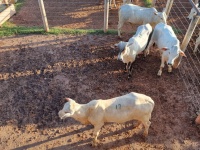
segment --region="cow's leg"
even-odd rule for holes
[[[124,19],[119,16],[118,29],[118,36],[121,37],[121,29],[125,21],[123,20]],[[119,15],[120,15],[120,14],[119,13]]]
[[[144,56],[147,57],[145,56],[149,55],[150,48],[154,43],[154,41],[150,40],[149,44],[145,50],[144,51]]]
[[[132,67],[133,69],[133,63],[129,63],[128,74],[128,78],[131,78],[132,74],[132,69],[133,71]]]
[[[151,124],[152,123],[148,120],[149,121],[143,122],[144,127],[145,127],[143,135],[146,139],[148,135],[148,131]]]
[[[129,72],[129,68],[130,64],[129,62],[127,63],[125,63],[125,71]]]
[[[92,146],[97,146],[98,142],[97,144],[97,138],[99,134],[100,130],[103,125],[104,124],[99,123],[101,124],[95,124],[94,126],[94,130],[93,134],[94,138],[92,144]]]
[[[144,128],[144,131],[143,135],[146,140],[147,134],[148,136],[148,131],[151,124],[151,122],[149,121],[151,117],[151,113],[150,115],[147,115],[142,118],[142,120],[140,120],[144,126],[145,130]]]
[[[159,76],[161,76],[162,72],[162,70],[164,67],[164,58],[162,56],[161,60],[161,64],[160,69],[157,74]]]
[[[200,43],[200,36],[196,39],[195,46],[195,47],[193,51],[195,54],[197,51],[198,46]]]
[[[172,71],[172,65],[168,65],[168,72],[171,73]]]
[[[112,9],[112,0],[109,0],[109,8]]]
[[[114,6],[116,9],[116,4],[115,0],[113,0]]]

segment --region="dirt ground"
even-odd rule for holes
[[[194,117],[190,114],[194,114],[191,105],[187,100],[187,93],[177,70],[173,70],[173,74],[168,74],[165,67],[162,77],[158,78],[156,74],[159,68],[160,60],[158,53],[156,51],[151,53],[145,60],[141,57],[137,59],[134,65],[133,78],[128,80],[122,62],[117,61],[118,50],[112,46],[120,40],[116,36],[110,35],[91,35],[73,36],[67,35],[53,36],[32,35],[28,36],[18,36],[1,39],[0,46],[1,53],[0,58],[0,66],[1,70],[0,75],[0,115],[0,149],[13,149],[17,150],[28,149],[53,149],[57,150],[68,149],[167,149],[199,149],[200,145],[199,138],[200,140],[199,128],[193,123]],[[57,114],[65,102],[63,97],[69,97],[74,99],[80,103],[86,103],[93,99],[105,99],[125,94],[133,91],[143,93],[152,97],[155,102],[155,108],[152,115],[151,125],[149,132],[148,140],[145,142],[142,137],[142,125],[134,129],[135,122],[130,122],[123,124],[110,123],[105,125],[101,130],[99,139],[101,143],[97,148],[92,148],[90,145],[92,133],[92,126],[87,126],[83,125],[71,118],[67,119],[63,121],[59,119]]]
[[[56,150],[87,150],[108,149],[127,150],[131,149],[136,150],[162,150],[200,150],[200,127],[194,124],[195,111],[190,101],[188,91],[186,90],[178,69],[174,69],[170,75],[165,67],[161,78],[156,75],[160,65],[160,57],[158,51],[152,51],[149,56],[145,59],[141,56],[134,63],[133,77],[128,80],[127,74],[124,70],[124,64],[117,60],[118,49],[113,46],[121,40],[115,35],[81,35],[77,36],[67,35],[30,35],[28,36],[18,36],[8,37],[0,39],[0,145],[0,150],[26,150],[24,149],[37,150],[49,149]],[[143,129],[142,125],[135,128],[136,121],[131,121],[123,124],[109,123],[105,124],[100,133],[99,139],[100,145],[95,148],[91,147],[92,135],[93,128],[91,125],[85,126],[71,118],[64,120],[60,120],[58,116],[58,112],[63,106],[65,102],[64,97],[70,97],[80,103],[86,103],[94,99],[106,99],[126,94],[132,91],[142,93],[151,97],[155,102],[155,107],[152,116],[148,139],[145,142],[142,136]],[[35,8],[34,5],[37,1],[26,1],[25,5],[17,15],[13,19],[18,25],[40,25],[36,14],[23,15]],[[73,27],[84,28],[78,26],[78,22],[67,23]],[[131,35],[125,33],[122,40],[127,41]],[[80,25],[87,27],[91,23],[86,22]],[[100,23],[97,28],[103,27]],[[67,24],[64,22],[63,27]]]

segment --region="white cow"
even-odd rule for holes
[[[59,111],[58,115],[62,119],[64,119],[68,117],[71,117],[80,122],[83,124],[92,124],[94,127],[94,132],[93,134],[94,138],[92,143],[93,147],[97,145],[97,138],[99,134],[101,128],[104,124],[106,122],[110,122],[123,123],[127,121],[133,120],[137,120],[143,124],[145,128],[143,135],[146,137],[148,134],[148,130],[151,123],[150,121],[152,112],[154,107],[154,102],[150,97],[143,94],[141,94],[132,92],[130,93],[122,96],[109,99],[105,100],[100,99],[98,100],[93,100],[86,104],[80,104],[76,103],[73,99],[67,98],[68,103],[67,101],[64,105],[63,109]]]
[[[173,30],[172,31],[172,27],[163,23],[160,23],[156,25],[152,35],[151,39],[147,48],[145,51],[145,54],[148,55],[149,53],[149,49],[155,42],[161,53],[161,63],[160,70],[159,70],[157,75],[160,76],[161,76],[162,72],[162,68],[163,69],[165,64],[164,63],[166,62],[168,66],[168,72],[172,72],[172,66],[174,65],[174,61],[179,55],[184,56],[186,57],[185,53],[180,49],[180,43],[175,34]]]
[[[118,31],[118,36],[122,37],[120,33],[124,23],[127,22],[129,22],[133,24],[145,24],[149,23],[153,26],[160,22],[166,23],[166,14],[163,10],[163,12],[157,12],[157,10],[156,9],[152,7],[152,8],[141,7],[136,5],[130,4],[126,4],[121,6],[118,13],[119,13]]]
[[[120,50],[118,56],[118,60],[120,60],[124,63],[126,64],[126,68],[128,72],[128,76],[129,78],[131,77],[132,69],[132,65],[135,60],[137,55],[143,51],[146,47],[148,43],[150,35],[152,32],[152,28],[150,24],[146,24],[138,27],[135,35],[128,40],[130,41],[126,42],[121,41],[117,44],[114,45],[117,46],[118,46],[119,50]]]
[[[190,20],[194,19],[192,18],[197,15],[197,11],[193,8],[192,8],[189,15],[186,17],[189,18]],[[194,51],[193,50],[194,53],[197,52],[198,45],[200,44],[200,34],[199,32],[199,37],[196,39]],[[199,10],[200,10],[199,5],[200,4],[196,4],[196,6],[198,9]],[[200,21],[200,19],[198,23],[199,25]]]
[[[195,47],[193,51],[195,54],[197,51],[197,49],[200,43],[200,33],[199,31],[199,36],[196,40],[195,45]]]
[[[193,8],[192,8],[189,15],[186,17],[191,20],[193,19],[193,17],[197,15],[197,11]],[[198,9],[199,10],[200,10],[199,6],[198,8],[199,4],[196,4],[196,6]]]

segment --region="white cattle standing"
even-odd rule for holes
[[[184,56],[186,57],[185,53],[180,49],[180,42],[177,38],[173,30],[172,31],[172,27],[163,23],[160,23],[156,25],[152,35],[151,38],[151,39],[147,48],[145,51],[145,54],[148,55],[149,53],[149,49],[155,42],[161,53],[161,63],[160,70],[159,70],[157,75],[160,76],[161,76],[162,72],[163,67],[164,69],[165,62],[167,63],[168,67],[168,72],[172,72],[172,67],[174,63],[174,61],[179,55]]]
[[[130,4],[124,4],[126,5],[122,5],[119,10],[119,14],[118,31],[118,36],[122,37],[121,36],[120,31],[121,33],[121,29],[124,23],[127,22],[134,24],[145,24],[149,23],[153,26],[160,22],[166,23],[166,15],[164,11],[162,12],[158,12],[154,7],[150,8],[142,7],[136,5]]]
[[[106,122],[110,122],[123,123],[127,121],[133,120],[137,120],[143,124],[145,128],[143,135],[146,137],[148,134],[148,130],[151,123],[150,121],[152,112],[154,107],[154,102],[150,97],[143,94],[141,94],[132,92],[130,93],[122,96],[109,99],[105,100],[93,100],[86,104],[80,104],[76,103],[73,99],[67,98],[68,103],[67,101],[64,105],[63,109],[58,112],[59,116],[62,120],[68,117],[71,117],[80,122],[83,124],[92,124],[94,127],[94,131],[93,135],[94,137],[92,145],[95,146],[97,145],[97,138],[99,134],[101,128],[104,124]]]
[[[128,40],[130,41],[126,42],[121,41],[117,44],[115,44],[116,47],[117,45],[120,51],[118,55],[118,60],[120,60],[124,63],[126,64],[126,68],[128,72],[128,76],[130,79],[132,72],[132,65],[135,60],[137,55],[143,51],[146,47],[148,43],[150,35],[152,32],[152,28],[150,24],[146,24],[138,27],[135,35]]]

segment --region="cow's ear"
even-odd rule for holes
[[[72,101],[72,99],[70,98],[66,98],[64,99],[68,102]]]
[[[158,15],[158,13],[156,12],[154,12],[154,15]]]
[[[183,51],[181,50],[180,49],[179,53],[181,56],[186,57],[187,57]]]
[[[167,47],[163,47],[162,50],[165,51],[169,49]]]
[[[117,47],[119,44],[120,43],[117,43],[113,45]]]

